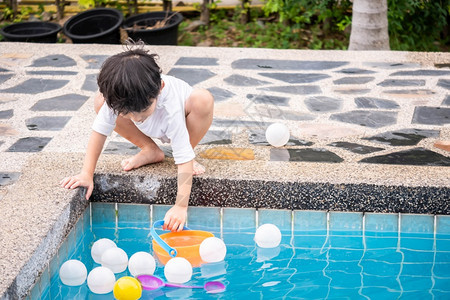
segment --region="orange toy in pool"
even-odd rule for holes
[[[156,221],[151,231],[153,241],[152,241],[154,253],[160,262],[164,265],[173,257],[182,257],[186,259],[191,263],[192,267],[197,267],[204,263],[200,257],[199,248],[204,239],[215,236],[212,233],[198,230],[190,230],[189,228],[185,227],[183,231],[179,232],[171,232],[160,235],[156,234],[155,228],[163,225],[165,221]]]

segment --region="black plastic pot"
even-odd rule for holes
[[[82,12],[70,18],[64,25],[64,33],[71,39],[73,43],[90,43],[113,44],[120,44],[120,27],[123,21],[123,15],[119,10],[107,8],[96,8]]]
[[[141,40],[150,45],[177,45],[178,35],[178,27],[184,18],[179,12],[172,12],[168,13],[164,11],[159,11],[157,12],[152,12],[135,15],[126,19],[123,26],[129,37],[136,41]],[[165,26],[161,28],[150,29],[146,29],[146,27],[153,27],[158,21],[162,21],[165,19],[167,20]]]
[[[7,41],[22,42],[47,43],[57,43],[57,34],[62,28],[59,24],[47,22],[22,22],[9,25],[1,29],[0,28],[0,33]]]

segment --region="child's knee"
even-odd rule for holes
[[[195,89],[189,98],[186,103],[186,113],[188,114],[192,112],[197,115],[201,116],[205,116],[211,114],[212,114],[214,105],[214,99],[212,95],[208,90],[204,89]]]
[[[213,111],[214,103],[214,98],[213,96],[208,90],[204,89],[199,89],[198,92],[199,101],[198,101],[201,108],[202,108],[207,112],[211,112]]]
[[[103,95],[101,93],[97,93],[97,94],[94,99],[94,109],[97,115],[102,106],[105,101]]]

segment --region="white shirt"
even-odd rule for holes
[[[155,111],[143,122],[134,122],[137,128],[146,135],[152,138],[157,138],[166,143],[171,143],[175,164],[181,164],[194,159],[195,155],[191,145],[188,132],[186,127],[185,108],[185,102],[188,98],[193,90],[191,86],[184,81],[168,75],[160,75],[165,84],[160,94],[157,98]],[[98,113],[93,125],[92,129],[97,132],[108,137],[114,130],[117,116],[111,108],[105,102]]]

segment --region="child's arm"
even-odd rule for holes
[[[178,187],[176,200],[175,204],[166,214],[164,220],[164,224],[163,229],[167,229],[173,231],[181,231],[183,228],[186,221],[187,213],[192,184],[193,164],[193,159],[190,162],[184,163],[178,165]]]
[[[60,183],[63,188],[69,189],[73,189],[82,186],[87,188],[86,199],[88,200],[92,193],[94,185],[93,182],[93,177],[95,169],[97,162],[102,150],[107,137],[95,131],[92,131],[88,144],[84,161],[83,167],[81,172],[77,175],[64,178]]]

